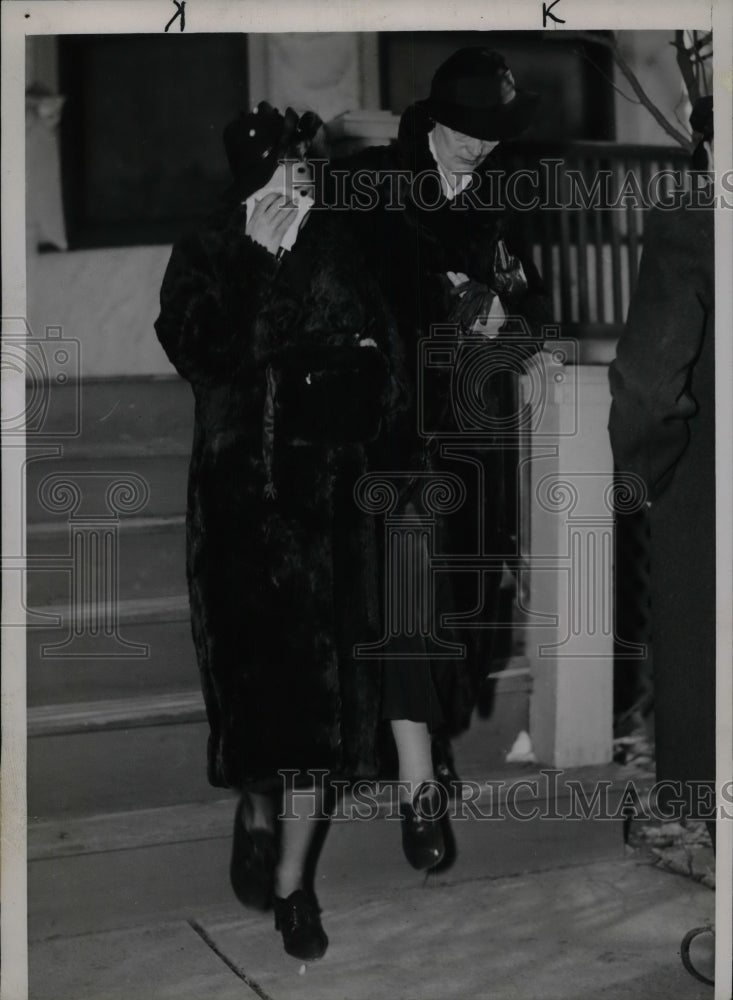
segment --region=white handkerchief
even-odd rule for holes
[[[293,196],[297,205],[297,215],[283,236],[280,243],[280,249],[291,250],[294,245],[303,222],[314,203],[314,199],[309,195],[302,195],[296,192]],[[281,184],[270,186],[265,186],[246,199],[246,205],[247,217],[250,218],[255,205],[262,198],[270,192],[276,192],[285,198]]]

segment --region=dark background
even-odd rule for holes
[[[221,138],[223,126],[248,104],[246,35],[220,34],[176,35],[65,36],[59,40],[60,91],[68,96],[61,124],[61,148],[64,207],[70,248],[165,243],[177,237],[186,226],[210,209],[227,181],[228,168]]]
[[[70,248],[169,243],[209,211],[228,182],[228,169],[221,140],[223,126],[251,102],[247,82],[247,40],[244,34],[64,36],[59,40],[60,89],[67,99],[60,126],[64,207]],[[525,140],[560,142],[581,139],[614,139],[614,124],[610,53],[600,46],[583,46],[573,41],[545,40],[541,32],[398,32],[381,34],[379,44],[381,107],[399,114],[413,101],[428,94],[433,71],[454,51],[466,45],[488,45],[504,53],[519,85],[543,95],[542,111]]]

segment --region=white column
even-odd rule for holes
[[[564,364],[569,352],[557,344],[540,376],[521,380],[525,400],[535,415],[526,454],[520,467],[523,513],[524,592],[527,603],[526,649],[534,681],[530,706],[530,731],[535,754],[543,764],[562,767],[601,764],[611,761],[614,633],[613,616],[613,467],[607,427],[610,399],[606,367]]]

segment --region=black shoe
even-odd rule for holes
[[[404,854],[412,867],[419,870],[429,869],[439,864],[445,853],[445,845],[441,825],[442,798],[438,787],[433,783],[425,782],[417,790],[411,803],[402,803],[399,808],[402,821],[402,842]]]
[[[243,905],[263,911],[268,910],[272,904],[274,892],[274,880],[278,857],[275,834],[269,830],[256,828],[250,831],[246,828],[244,816],[245,795],[240,798],[235,814],[232,852],[230,867],[230,881],[236,897]]]
[[[313,960],[321,958],[325,954],[328,944],[328,939],[321,924],[318,907],[314,899],[304,889],[297,889],[285,899],[274,896],[275,929],[282,933],[284,948],[287,953],[302,960]]]

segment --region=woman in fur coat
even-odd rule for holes
[[[195,427],[188,488],[187,569],[193,630],[209,724],[208,773],[211,784],[243,790],[236,815],[231,871],[233,887],[242,902],[265,909],[272,902],[287,952],[301,958],[320,958],[327,945],[312,892],[304,886],[304,871],[324,793],[307,775],[315,770],[351,777],[376,775],[375,740],[381,712],[380,670],[375,660],[355,658],[354,646],[376,641],[380,634],[375,523],[354,501],[354,485],[367,469],[367,447],[395,407],[398,364],[392,354],[391,322],[376,283],[368,276],[344,214],[313,210],[311,174],[302,154],[320,122],[315,115],[281,114],[264,102],[226,128],[223,138],[235,181],[223,205],[198,233],[176,244],[163,282],[156,332],[172,364],[192,385],[195,401]],[[416,823],[410,830],[418,839],[430,825]],[[275,823],[279,809],[294,822]],[[280,796],[283,774],[292,778]]]

